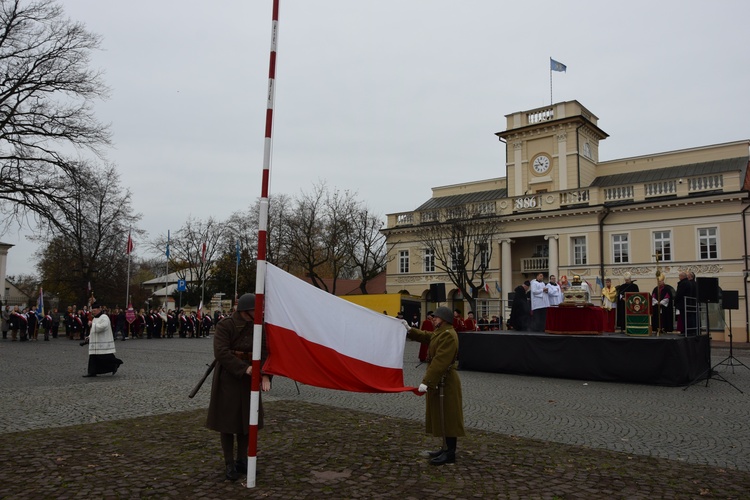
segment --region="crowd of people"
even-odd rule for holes
[[[51,313],[45,314],[40,317],[35,310],[27,307],[13,306],[6,305],[2,311],[2,337],[7,340],[9,333],[12,341],[37,341],[41,330],[44,340],[49,341],[50,337],[57,337],[59,326],[59,316],[56,309]]]
[[[142,308],[137,312],[133,311],[130,322],[125,308],[111,308],[101,305],[101,313],[109,319],[115,340],[124,340],[140,338],[195,338],[208,337],[216,324],[227,315],[223,310],[216,310],[213,315],[208,313],[200,314],[196,311],[189,312],[182,309],[165,311],[161,308],[147,310]],[[63,335],[72,340],[84,340],[90,333],[89,323],[94,316],[88,305],[79,308],[75,305],[68,306],[62,315],[56,307],[41,316],[34,308],[6,305],[2,310],[2,331],[3,339],[10,337],[10,341],[35,341],[42,337],[44,341]]]

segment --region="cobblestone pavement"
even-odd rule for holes
[[[411,394],[357,394],[313,388],[277,376],[271,394],[266,398],[269,423],[261,435],[258,484],[252,495],[293,498],[426,497],[448,489],[455,497],[490,496],[514,498],[600,498],[604,496],[627,498],[750,498],[750,368],[722,365],[715,369],[734,386],[714,378],[686,389],[461,371],[468,438],[459,440],[459,460],[455,466],[428,468],[417,452],[437,443],[421,434],[424,400]],[[206,385],[193,400],[186,397],[211,360],[211,339],[132,340],[117,343],[118,355],[125,363],[117,374],[83,379],[88,349],[61,337],[48,342],[0,342],[0,460],[14,465],[0,471],[0,498],[85,496],[90,497],[132,498],[144,496],[235,497],[238,486],[216,479],[219,462],[217,435],[202,428],[209,391]],[[417,366],[417,343],[407,343],[404,368],[406,384],[418,384],[425,366]],[[750,366],[750,349],[735,345],[734,357]],[[728,351],[724,346],[712,349],[713,365],[726,358]],[[64,469],[56,481],[38,481],[51,469]],[[96,455],[116,447],[126,451]],[[66,490],[63,482],[84,489]]]

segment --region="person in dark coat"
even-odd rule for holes
[[[660,274],[657,280],[657,287],[654,288],[651,295],[652,313],[652,331],[658,333],[671,333],[674,329],[674,304],[675,290],[670,286],[665,284],[664,279],[664,275]]]
[[[225,464],[225,477],[233,482],[239,478],[239,474],[247,472],[248,429],[250,409],[253,337],[255,294],[244,294],[239,298],[236,312],[231,316],[221,320],[215,329],[213,343],[216,364],[213,374],[211,394],[206,424],[207,428],[219,432]],[[271,376],[262,373],[261,390],[265,392],[271,389]],[[261,351],[261,365],[265,362],[267,351],[264,333]],[[263,429],[263,406],[259,404],[258,428]],[[237,446],[235,459],[234,444],[235,437]]]
[[[507,322],[507,326],[517,331],[528,331],[530,315],[530,306],[527,296],[530,286],[530,281],[526,281],[514,289],[514,298],[512,303],[510,316]]]
[[[678,276],[679,279],[675,293],[674,299],[674,303],[677,319],[677,329],[681,334],[685,334],[686,328],[685,299],[690,296],[691,290],[691,285],[686,272],[680,272]]]
[[[623,274],[624,282],[616,287],[617,291],[617,301],[616,316],[617,326],[621,332],[624,332],[626,327],[625,314],[626,309],[625,304],[625,294],[628,293],[640,292],[638,285],[631,280],[631,274],[627,272]]]
[[[452,325],[453,315],[449,307],[441,306],[433,313],[434,332],[423,331],[409,326],[408,323],[404,322],[408,338],[420,342],[429,342],[427,368],[418,391],[426,394],[426,414],[425,429],[427,434],[444,438],[444,446],[440,450],[429,452],[431,465],[441,465],[455,462],[457,438],[465,435],[462,402],[462,390],[460,378],[457,371],[458,345],[458,336]]]

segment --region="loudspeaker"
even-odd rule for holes
[[[507,299],[509,303],[512,303],[514,301],[515,297],[515,292],[509,292],[507,295]]]
[[[739,300],[738,291],[726,290],[722,290],[722,308],[726,310],[728,309],[739,310]]]
[[[705,303],[719,303],[719,287],[718,278],[708,277],[696,277],[697,287],[698,302]]]
[[[434,283],[430,285],[430,294],[432,302],[446,302],[445,289],[445,283]]]

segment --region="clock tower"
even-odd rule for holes
[[[599,142],[609,136],[597,126],[598,118],[576,101],[567,101],[539,108],[506,115],[506,131],[495,134],[506,144],[506,161],[508,196],[513,197],[542,192],[561,191],[588,186],[596,176],[595,168],[598,161]]]

